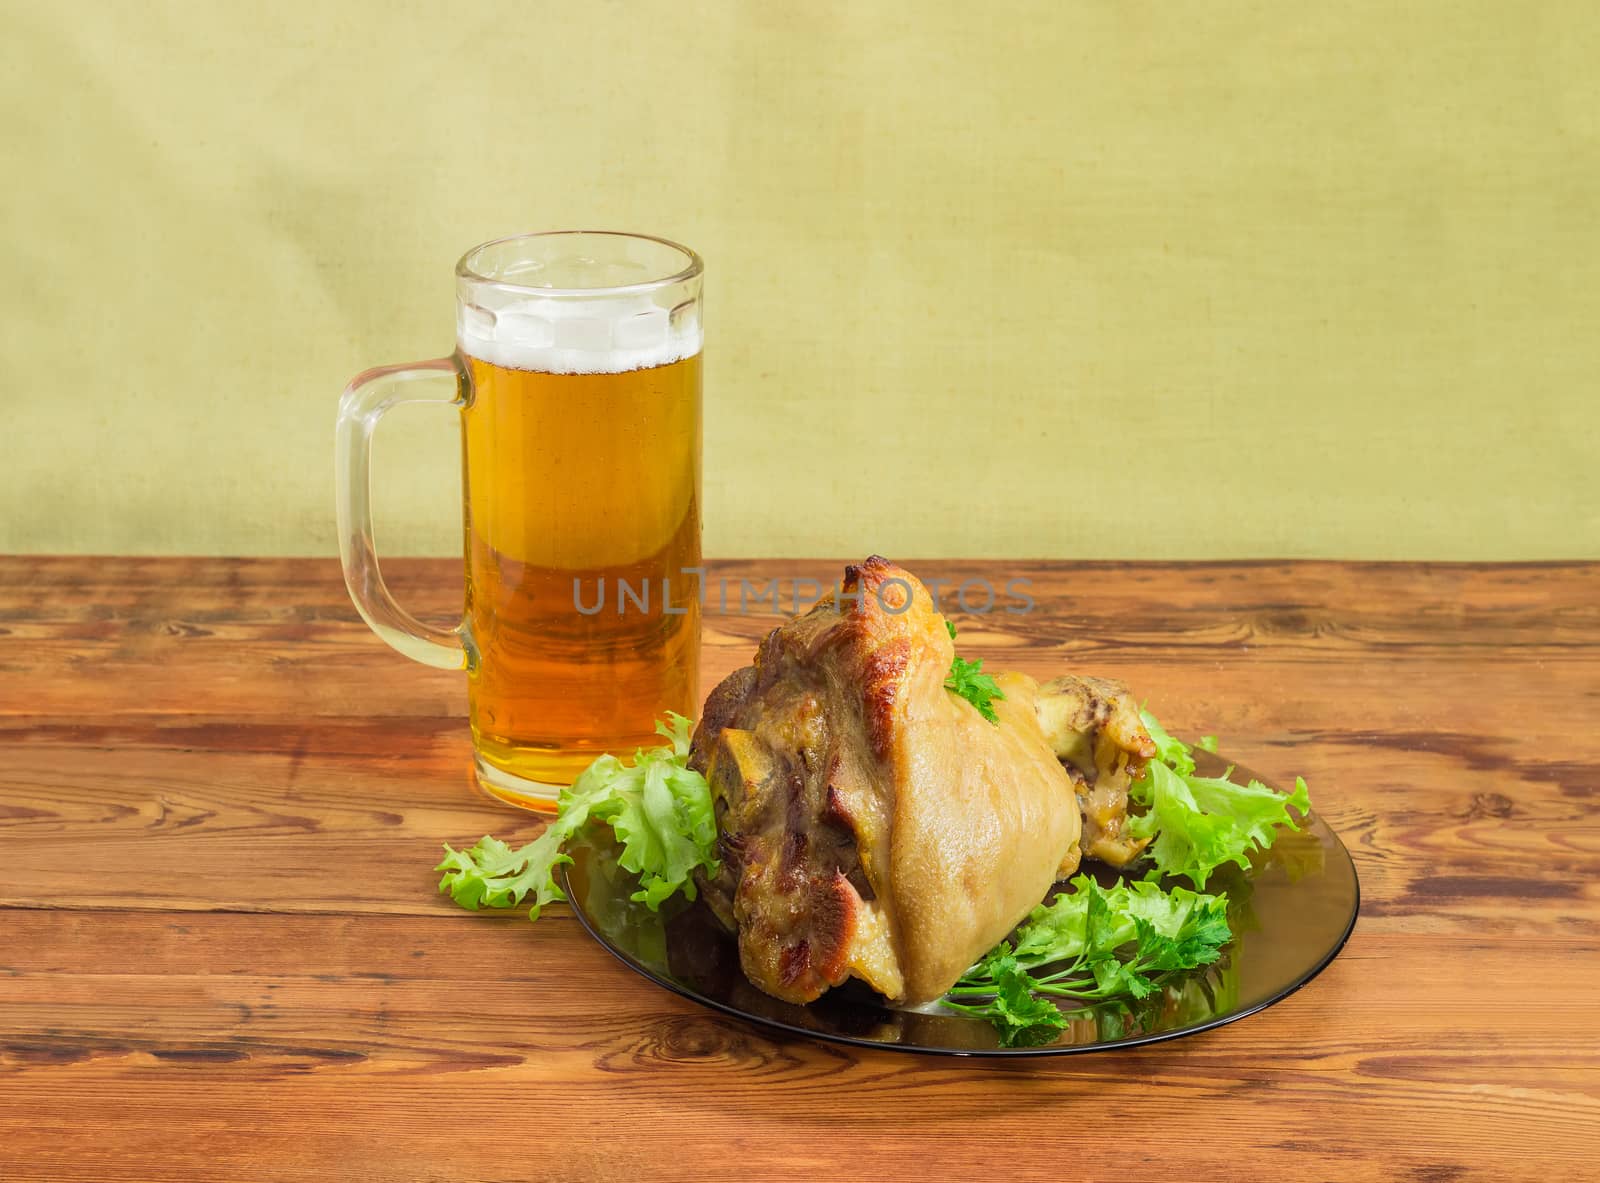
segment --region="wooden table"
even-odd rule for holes
[[[963,650],[1040,676],[1073,669],[1127,679],[1176,733],[1219,732],[1229,753],[1274,778],[1305,774],[1316,804],[1353,851],[1365,889],[1361,921],[1342,956],[1310,986],[1262,1014],[1214,1032],[1136,1051],[1010,1063],[921,1057],[778,1038],[685,1003],[622,969],[558,906],[534,927],[517,915],[468,915],[434,893],[439,842],[532,837],[539,822],[478,797],[469,778],[462,678],[405,663],[358,622],[333,564],[322,560],[0,559],[0,1179],[15,1180],[405,1180],[890,1178],[1463,1180],[1600,1178],[1600,565],[1118,564],[913,563],[923,576],[1031,578],[1034,613],[963,618]],[[706,629],[706,685],[745,661],[774,615],[711,616]],[[446,608],[458,594],[456,563],[391,564],[403,596]],[[717,575],[837,577],[836,563],[719,563]]]

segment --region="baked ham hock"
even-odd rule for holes
[[[730,675],[709,695],[694,737],[690,762],[710,783],[719,834],[721,872],[702,885],[709,906],[737,938],[743,972],[755,986],[782,1000],[806,1004],[853,975],[896,1003],[914,1005],[934,1001],[1038,904],[1055,881],[1074,873],[1084,852],[1119,865],[1136,856],[1141,845],[1123,836],[1128,785],[1155,751],[1130,697],[1120,685],[1095,679],[1058,678],[1042,687],[1024,673],[998,673],[997,724],[945,687],[955,649],[926,588],[911,574],[875,555],[849,568],[834,595],[773,631],[760,644],[753,664]]]

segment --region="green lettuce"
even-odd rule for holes
[[[1157,756],[1130,788],[1130,796],[1146,810],[1129,818],[1127,830],[1132,837],[1153,839],[1146,851],[1158,874],[1187,877],[1200,889],[1217,868],[1229,863],[1248,869],[1253,852],[1271,847],[1281,827],[1299,830],[1291,808],[1304,817],[1310,809],[1307,785],[1297,776],[1294,793],[1284,796],[1253,779],[1243,786],[1230,781],[1231,767],[1219,778],[1197,777],[1190,748],[1169,735],[1151,714],[1141,711],[1141,717],[1157,748]]]
[[[438,888],[466,909],[515,907],[531,896],[530,919],[537,919],[544,904],[566,899],[555,880],[555,868],[572,861],[562,848],[594,821],[609,823],[620,846],[619,865],[638,876],[638,887],[631,898],[654,910],[679,891],[692,901],[696,893],[693,875],[697,867],[716,875],[716,830],[709,786],[701,775],[687,767],[692,721],[672,713],[655,730],[669,741],[665,746],[637,751],[630,765],[609,754],[596,759],[560,796],[557,816],[537,839],[517,849],[487,835],[467,851],[444,845],[445,857],[434,869],[444,872]]]

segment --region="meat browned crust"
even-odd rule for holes
[[[868,616],[891,565],[877,556],[847,568],[840,591],[766,636],[752,665],[730,675],[709,696],[692,742],[690,764],[705,773],[711,785],[722,857],[722,874],[705,885],[708,904],[737,933],[745,976],[768,993],[790,1001],[807,1002],[856,973],[888,997],[898,996],[903,986],[871,875],[862,865],[861,846],[882,840],[882,817],[864,786],[859,748],[881,756],[891,732],[897,678],[904,670],[909,648],[902,637],[874,645]],[[826,710],[823,703],[841,697],[846,679],[854,685],[860,710]]]
[[[835,594],[766,636],[752,666],[730,676],[709,697],[690,754],[711,785],[723,856],[721,873],[704,887],[712,908],[738,935],[741,964],[750,982],[776,997],[803,1004],[854,975],[891,999],[920,1002],[940,996],[970,963],[998,940],[1042,897],[1064,860],[1075,862],[1080,821],[1069,781],[1039,729],[1032,678],[1002,674],[998,725],[943,688],[954,652],[949,636],[924,587],[908,573],[877,556],[850,567]]]

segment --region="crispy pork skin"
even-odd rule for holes
[[[751,666],[732,674],[709,696],[694,738],[692,761],[711,784],[721,841],[722,872],[704,888],[711,907],[737,934],[742,967],[754,985],[781,999],[804,1004],[854,975],[890,999],[914,1005],[936,999],[1037,904],[1060,873],[1077,866],[1081,820],[1072,780],[1041,729],[1037,684],[1024,674],[1001,674],[997,725],[943,686],[953,658],[952,639],[921,582],[876,555],[847,570],[836,595],[767,635]]]

